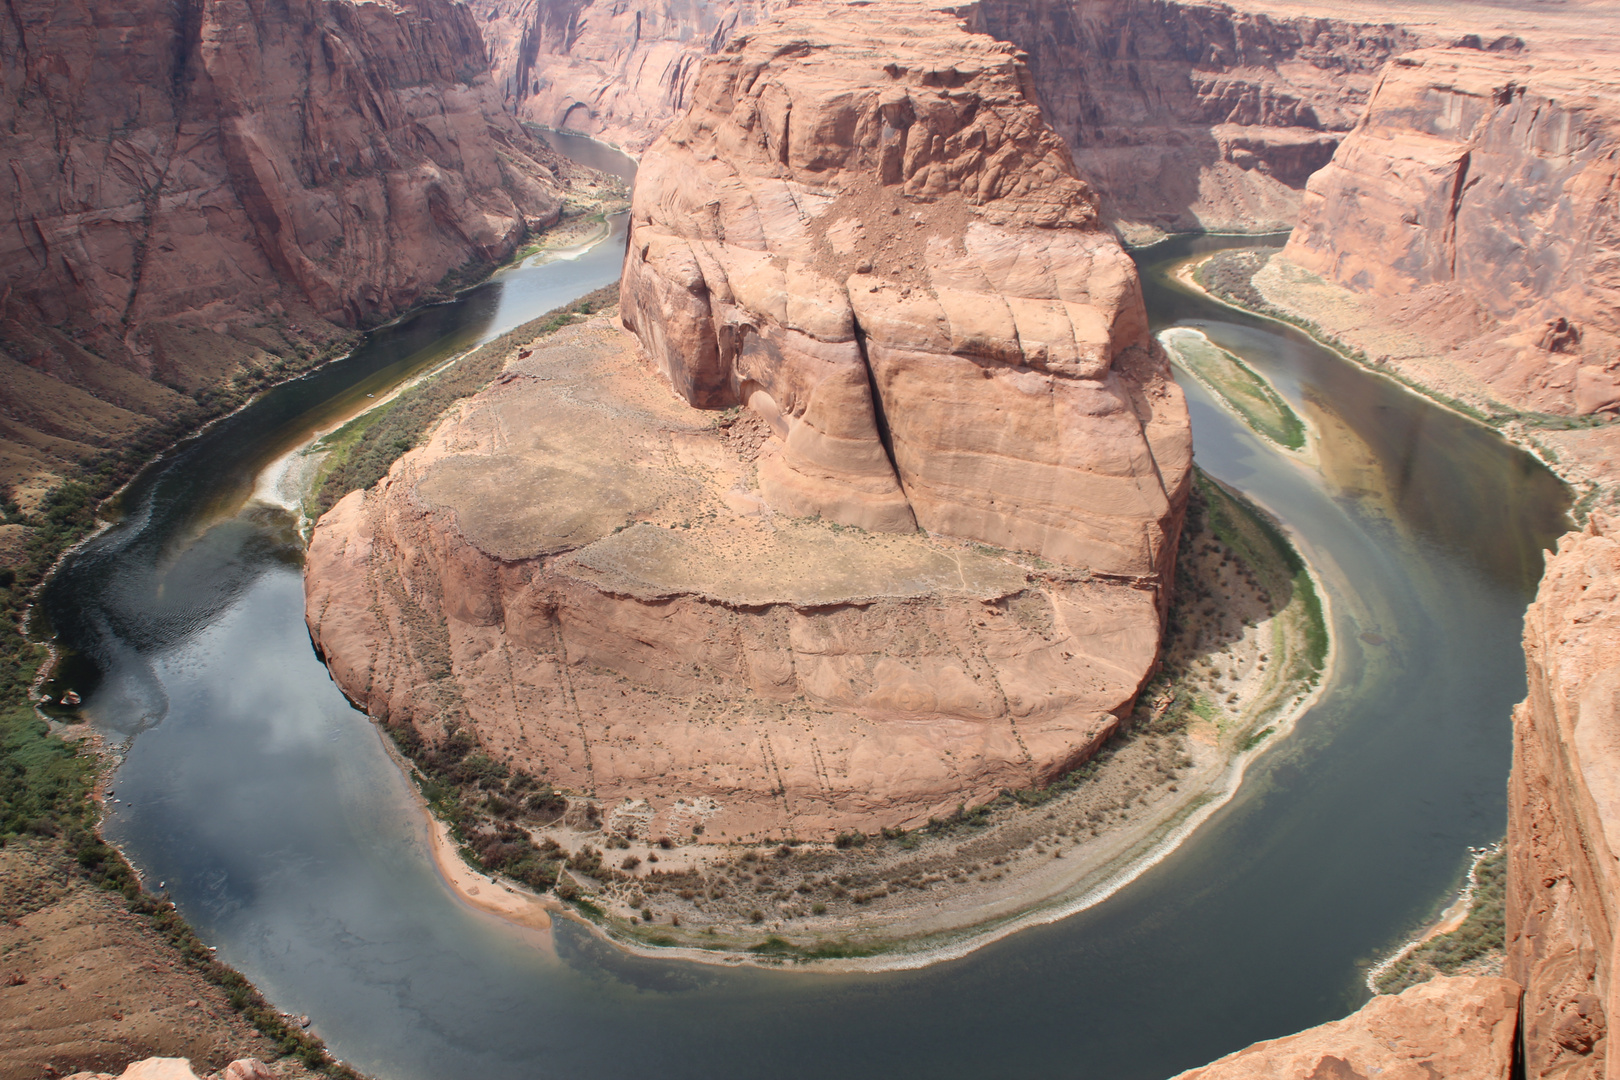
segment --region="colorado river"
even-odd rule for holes
[[[375,334],[351,357],[277,390],[159,462],[127,491],[125,518],[67,561],[45,598],[94,722],[126,750],[107,829],[154,886],[161,880],[201,935],[283,1009],[310,1015],[336,1055],[387,1080],[526,1077],[991,1076],[1048,1072],[1106,1080],[1156,1080],[1249,1043],[1345,1014],[1364,998],[1358,965],[1394,943],[1454,887],[1468,848],[1503,834],[1511,706],[1524,692],[1519,622],[1541,568],[1540,552],[1564,529],[1565,494],[1548,472],[1489,433],[1325,352],[1296,332],[1238,315],[1165,285],[1163,267],[1217,241],[1181,241],[1150,251],[1143,265],[1155,325],[1190,322],[1264,373],[1323,436],[1321,473],[1284,458],[1189,384],[1198,464],[1276,512],[1290,526],[1332,593],[1341,662],[1319,705],[1250,770],[1240,794],[1170,857],[1100,906],[922,971],[873,975],[723,969],[625,956],[561,921],[550,935],[516,930],[460,903],[435,874],[415,796],[369,722],[345,702],[312,652],[302,620],[301,547],[291,516],[249,499],[259,469],[383,388],[616,277],[622,252],[623,227],[576,262],[524,267]]]

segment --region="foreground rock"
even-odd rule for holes
[[[1608,1025],[1616,1014],[1614,904],[1620,893],[1620,611],[1620,540],[1613,520],[1596,514],[1585,531],[1566,535],[1548,565],[1537,599],[1526,616],[1525,643],[1529,666],[1529,695],[1515,715],[1514,763],[1510,784],[1507,974],[1525,985],[1525,1039],[1528,1077],[1597,1077],[1607,1075]]]
[[[54,841],[11,839],[0,850],[0,909],[7,917],[0,925],[0,1080],[30,1080],[79,1072],[119,1071],[129,1062],[155,1056],[161,1061],[195,1062],[203,1070],[218,1070],[247,1055],[274,1060],[278,1050],[231,1007],[225,991],[207,980],[147,919],[129,912],[121,895],[94,886]],[[277,1073],[290,1078],[311,1075],[290,1059],[276,1064]],[[251,1073],[221,1080],[263,1080]],[[165,1073],[126,1073],[153,1080]]]
[[[1172,559],[1191,457],[1185,405],[1148,330],[1134,266],[1112,234],[1098,225],[1095,199],[1028,93],[1028,73],[1014,48],[962,30],[957,19],[920,5],[894,3],[863,8],[797,7],[735,42],[702,69],[689,111],[645,154],[638,177],[623,284],[624,319],[679,395],[700,408],[746,405],[775,435],[759,460],[761,490],[774,509],[884,532],[927,530],[1019,550],[1101,573],[1162,580]]]
[[[307,558],[306,587],[309,628],[340,686],[372,715],[436,744],[459,726],[492,761],[527,771],[628,819],[615,827],[633,837],[830,839],[840,831],[916,825],[1079,763],[1114,729],[1155,662],[1159,630],[1156,588],[1073,571],[1041,570],[1036,561],[946,539],[876,534],[771,513],[753,479],[768,431],[760,421],[696,411],[670,394],[625,332],[600,318],[523,351],[496,385],[462,405],[374,491],[351,493],[317,524]]]
[[[67,1080],[276,1080],[278,1074],[258,1059],[250,1058],[236,1060],[217,1072],[200,1078],[188,1059],[175,1057],[155,1057],[133,1062],[119,1074],[81,1072],[73,1074]]]
[[[1380,1080],[1508,1080],[1513,1063],[1520,987],[1509,979],[1487,977],[1441,978],[1413,987],[1396,996],[1379,996],[1350,1017],[1294,1035],[1259,1043],[1209,1065],[1180,1074],[1175,1080],[1347,1080],[1376,1077]]]
[[[483,42],[466,8],[440,0],[388,4],[309,0],[269,8],[228,0],[177,6],[137,0],[119,5],[66,5],[20,0],[0,27],[0,149],[14,182],[0,218],[0,393],[7,419],[0,427],[0,483],[59,473],[63,463],[127,441],[154,422],[172,420],[249,368],[296,362],[340,337],[340,329],[380,321],[433,294],[448,272],[505,258],[528,232],[555,220],[564,202],[556,159],[503,111],[488,82]]]

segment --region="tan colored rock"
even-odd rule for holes
[[[463,404],[371,493],[353,492],[317,523],[306,561],[306,612],[312,636],[341,688],[383,723],[411,726],[432,744],[454,724],[473,734],[484,753],[607,807],[647,801],[642,836],[688,836],[701,825],[706,841],[787,837],[828,840],[841,831],[908,826],[1046,779],[1085,760],[1116,727],[1156,662],[1161,595],[1150,580],[1124,582],[1053,570],[985,547],[910,533],[879,534],[771,513],[752,480],[766,426],[746,413],[721,423],[672,395],[625,331],[603,318],[538,343],[493,386]]]
[[[1490,977],[1441,977],[1412,987],[1397,996],[1379,996],[1349,1017],[1282,1038],[1257,1043],[1206,1066],[1180,1074],[1175,1080],[1374,1080],[1507,1080],[1512,1069],[1520,987],[1509,979]]]
[[[773,508],[880,531],[928,530],[1012,548],[1111,575],[1162,576],[1172,555],[1191,459],[1184,402],[1149,334],[1133,262],[1097,220],[1095,200],[1032,98],[1028,71],[1016,51],[921,3],[849,7],[817,5],[791,9],[734,41],[703,67],[689,109],[645,154],[638,177],[622,292],[624,317],[677,392],[699,408],[744,405],[768,422],[776,438],[760,463],[761,487]]]
[[[1586,414],[1620,407],[1620,274],[1620,225],[1611,202],[1620,177],[1620,63],[1611,57],[1581,62],[1553,52],[1450,48],[1415,51],[1391,63],[1363,119],[1326,168],[1311,179],[1299,224],[1283,254],[1289,262],[1370,299],[1372,319],[1413,329],[1440,363],[1463,369],[1501,406],[1561,414]]]
[[[1615,898],[1620,896],[1620,614],[1620,543],[1613,520],[1596,514],[1587,529],[1562,538],[1526,617],[1525,644],[1529,665],[1529,695],[1515,714],[1515,756],[1509,791],[1508,947],[1506,973],[1524,985],[1528,1077],[1608,1077],[1608,1024],[1615,1013]]]

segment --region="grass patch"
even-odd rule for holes
[[[1505,843],[1478,862],[1473,872],[1474,896],[1469,914],[1455,931],[1432,938],[1395,963],[1376,980],[1378,993],[1393,994],[1438,975],[1452,975],[1467,964],[1505,948],[1505,900],[1507,861]]]
[[[1276,444],[1291,450],[1300,450],[1305,444],[1305,428],[1302,420],[1267,381],[1235,355],[1215,345],[1200,331],[1178,326],[1162,332],[1159,339],[1183,368],[1195,376],[1233,409],[1251,429]]]

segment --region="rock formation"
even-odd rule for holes
[[[254,1058],[235,1060],[218,1072],[199,1078],[190,1061],[179,1057],[152,1057],[133,1062],[119,1074],[83,1072],[72,1074],[66,1080],[277,1080],[277,1074],[262,1062]]]
[[[1307,177],[1328,162],[1342,137],[1358,120],[1380,70],[1391,56],[1423,43],[1422,32],[1373,21],[1378,13],[1352,9],[1335,17],[1247,10],[1219,3],[1151,2],[1140,0],[1034,3],[1027,0],[979,0],[971,8],[973,25],[1026,51],[1047,120],[1074,151],[1076,166],[1101,194],[1105,216],[1127,230],[1281,231],[1294,226]]]
[[[9,472],[45,471],[183,409],[186,396],[216,389],[244,364],[270,362],[334,339],[340,326],[360,326],[390,316],[430,295],[448,271],[505,257],[528,230],[555,220],[563,201],[554,158],[503,111],[492,91],[479,30],[465,7],[442,0],[379,3],[303,0],[268,7],[232,0],[176,5],[139,0],[118,7],[17,1],[0,24],[0,145],[12,182],[0,227],[0,354]]]
[[[1399,995],[1377,997],[1352,1016],[1283,1038],[1261,1042],[1205,1066],[1181,1074],[1173,1080],[1344,1080],[1375,1077],[1379,1080],[1508,1080],[1513,1065],[1520,987],[1509,979],[1490,977],[1440,978],[1410,988]]]
[[[1617,1015],[1615,909],[1620,893],[1620,615],[1620,537],[1612,520],[1596,514],[1585,531],[1567,534],[1548,563],[1538,596],[1526,615],[1525,644],[1529,667],[1529,694],[1515,714],[1514,763],[1509,786],[1508,975],[1525,985],[1524,1021],[1527,1077],[1600,1077],[1609,1075],[1607,1034],[1610,1018]]]
[[[1172,551],[1190,457],[1184,406],[1149,337],[1133,263],[1097,218],[1095,199],[1031,99],[1027,70],[1014,48],[959,29],[955,18],[924,7],[891,4],[870,9],[794,9],[731,45],[702,69],[689,111],[647,151],[638,176],[622,290],[625,320],[679,394],[698,407],[748,406],[778,436],[759,463],[764,497],[778,509],[884,532],[926,528],[1116,575],[1163,575]]]
[[[494,82],[506,106],[522,119],[548,127],[584,132],[638,155],[688,103],[691,86],[704,57],[717,52],[736,33],[788,4],[788,0],[490,0],[468,0],[490,49]]]
[[[1415,348],[1436,359],[1416,358],[1407,373],[1430,385],[1444,382],[1443,368],[1457,368],[1479,391],[1453,394],[1485,405],[1568,415],[1620,409],[1620,219],[1614,208],[1620,177],[1620,67],[1608,62],[1577,71],[1567,57],[1544,58],[1537,49],[1448,48],[1407,53],[1389,66],[1365,115],[1328,166],[1311,179],[1301,219],[1283,255],[1287,261],[1367,299],[1367,311],[1351,321],[1375,327],[1380,321],[1417,335]],[[1376,329],[1346,335],[1377,358],[1384,351],[1369,341]]]
[[[807,9],[735,41],[698,76],[692,109],[646,156],[638,178],[622,305],[637,339],[600,320],[520,351],[500,381],[455,412],[373,492],[348,495],[315,528],[305,584],[310,630],[341,687],[373,715],[437,741],[460,725],[487,754],[610,808],[633,806],[644,834],[812,838],[916,824],[1078,765],[1113,731],[1153,667],[1190,464],[1186,408],[1148,334],[1133,265],[1096,219],[1094,200],[1026,94],[1027,73],[1014,52],[919,4]]]

